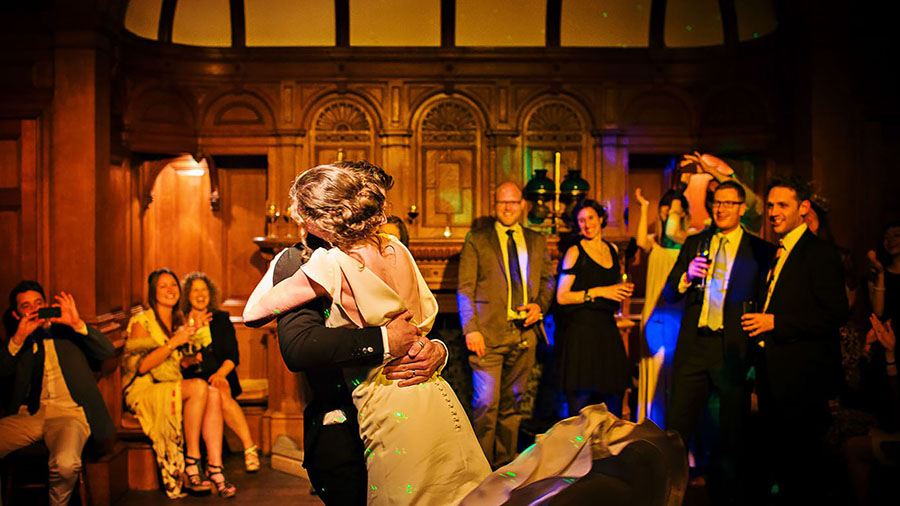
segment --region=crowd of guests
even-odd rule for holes
[[[814,196],[808,184],[792,176],[770,181],[765,196],[756,196],[721,159],[697,153],[685,156],[683,185],[663,193],[652,225],[647,201],[639,189],[634,194],[641,208],[635,245],[647,254],[645,300],[641,316],[641,346],[636,378],[617,324],[617,310],[635,291],[624,267],[632,260],[602,234],[609,220],[606,209],[593,199],[580,200],[570,212],[578,237],[562,250],[557,272],[553,272],[546,236],[521,225],[525,203],[519,185],[501,183],[494,196],[495,221],[468,233],[461,252],[457,304],[472,374],[472,427],[490,468],[498,469],[517,458],[521,405],[533,369],[538,341],[548,341],[542,319],[553,312],[559,381],[571,417],[590,404],[604,403],[611,414],[622,417],[626,393],[637,384],[637,422],[648,420],[677,433],[696,459],[714,504],[773,504],[828,503],[836,485],[822,485],[836,448],[846,468],[848,487],[859,505],[890,493],[889,466],[900,465],[900,403],[893,322],[900,310],[900,221],[886,225],[879,246],[868,254],[868,273],[860,291],[848,251],[837,245],[829,226],[827,200]],[[223,426],[229,426],[242,441],[247,472],[260,469],[258,450],[236,398],[242,392],[235,369],[239,362],[235,331],[227,312],[218,310],[216,286],[203,273],[192,273],[183,280],[164,267],[149,274],[147,290],[149,308],[130,318],[121,363],[124,407],[135,415],[153,447],[166,493],[173,499],[190,492],[234,496],[238,490],[226,479],[222,459]],[[62,291],[51,306],[38,283],[25,280],[11,291],[6,343],[0,348],[0,371],[4,394],[0,424],[0,456],[43,439],[50,452],[50,503],[66,504],[80,472],[82,452],[89,437],[101,445],[115,436],[115,429],[92,374],[115,351],[107,338],[80,318],[73,296]],[[418,352],[383,369],[386,378],[408,386],[424,381],[447,362],[446,348],[392,322],[377,332],[340,330],[347,344],[370,343],[346,352],[375,357],[400,342]],[[291,343],[308,335],[323,325],[279,318],[282,353],[291,370],[315,369],[311,355],[294,353]],[[352,405],[319,406],[324,426],[344,423]],[[405,245],[410,240],[403,221],[391,216],[381,228]],[[314,482],[335,481],[341,474],[319,473],[314,463],[307,466]],[[311,459],[334,450],[306,442]],[[764,222],[777,242],[760,238]],[[273,267],[276,281],[292,274]],[[309,375],[312,388],[321,390],[316,374]],[[699,463],[700,450],[711,457]]]
[[[559,385],[571,416],[587,405],[604,402],[612,414],[623,413],[623,395],[637,385],[637,421],[649,420],[680,435],[696,465],[694,482],[705,484],[713,504],[793,504],[830,501],[854,496],[858,504],[868,504],[870,489],[883,495],[886,480],[873,484],[867,479],[900,462],[900,416],[892,320],[900,306],[900,222],[886,226],[882,244],[869,254],[868,297],[860,296],[849,251],[837,245],[829,227],[828,202],[812,193],[811,185],[793,176],[771,180],[764,196],[757,196],[720,158],[697,153],[684,156],[682,185],[662,194],[654,231],[649,223],[649,203],[638,188],[635,194],[641,210],[635,243],[647,253],[645,301],[641,316],[641,351],[635,376],[614,318],[621,302],[631,297],[634,287],[625,271],[626,256],[601,233],[608,222],[605,208],[587,198],[571,210],[572,227],[580,235],[562,249],[556,280],[549,271],[545,241],[520,224],[524,202],[518,187],[509,183],[497,187],[494,224],[469,233],[460,256],[458,306],[473,376],[473,427],[494,469],[514,458],[523,397],[546,314],[555,316],[555,363],[556,378],[541,378]],[[764,222],[775,242],[762,240]]]

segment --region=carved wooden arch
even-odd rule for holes
[[[694,131],[696,113],[686,98],[671,90],[664,90],[656,89],[641,94],[630,101],[623,109],[622,126],[627,130],[637,133],[644,131],[666,131],[679,134],[689,135]]]
[[[150,87],[141,91],[128,101],[124,116],[126,128],[126,146],[141,151],[172,152],[193,151],[196,146],[196,116],[190,100],[181,89]]]
[[[556,178],[552,170],[555,151],[561,154],[561,179],[571,169],[581,170],[581,176],[589,181],[595,181],[595,169],[592,162],[592,116],[582,103],[575,98],[559,94],[543,94],[535,97],[522,108],[518,120],[518,124],[521,132],[520,143],[522,161],[523,181],[529,181],[536,169],[546,169],[550,178]],[[596,187],[597,183],[591,182],[592,186]]]
[[[272,105],[267,102],[265,98],[251,91],[245,90],[228,90],[207,102],[203,109],[200,124],[201,130],[254,131],[271,131],[275,129],[276,123]]]
[[[381,154],[376,148],[380,119],[364,100],[354,94],[329,94],[319,101],[308,116],[305,125],[309,138],[309,166],[341,159],[356,159],[365,158],[374,163],[380,163]]]
[[[522,132],[526,132],[528,128],[528,123],[533,115],[540,109],[548,105],[557,104],[571,109],[581,122],[581,128],[588,136],[595,129],[595,119],[589,108],[580,97],[563,93],[541,93],[533,96],[519,108],[517,119],[515,123]]]
[[[413,235],[423,239],[445,237],[448,229],[451,237],[462,237],[485,207],[488,183],[492,179],[491,168],[484,169],[487,152],[484,140],[487,121],[475,102],[462,95],[440,93],[423,102],[413,115],[413,154],[415,161],[415,182],[410,184],[411,203],[418,204],[421,215],[411,227]]]
[[[151,87],[144,90],[129,100],[125,114],[125,123],[134,126],[145,124],[176,126],[182,127],[186,130],[193,131],[195,126],[195,114],[190,105],[190,101],[181,91],[168,88]]]
[[[364,112],[370,122],[373,133],[377,135],[383,128],[384,121],[382,109],[366,96],[352,91],[340,92],[330,89],[324,91],[313,98],[303,107],[300,115],[302,127],[308,132],[315,128],[315,123],[323,110],[335,102],[343,102],[354,105]]]
[[[425,94],[418,98],[415,103],[410,105],[409,128],[416,133],[421,127],[424,115],[428,114],[435,103],[442,102],[450,102],[457,101],[464,104],[475,112],[474,116],[478,123],[479,131],[484,132],[490,128],[489,114],[486,108],[476,97],[472,97],[470,94],[460,91],[454,91],[452,94],[445,91],[436,91],[431,93]]]

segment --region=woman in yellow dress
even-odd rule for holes
[[[152,272],[148,279],[148,300],[151,308],[133,316],[129,322],[122,364],[122,380],[126,407],[136,415],[144,432],[151,439],[167,494],[171,498],[183,497],[182,486],[194,492],[209,492],[213,483],[221,496],[235,495],[236,488],[227,482],[222,472],[221,450],[223,421],[220,394],[210,395],[212,388],[202,379],[183,379],[181,372],[182,355],[178,348],[188,342],[197,328],[183,324],[183,316],[177,308],[180,296],[179,282],[173,272],[163,268]],[[202,432],[206,445],[210,481],[201,478],[199,441]],[[187,457],[182,452],[182,443],[186,443]]]

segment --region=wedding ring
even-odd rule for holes
[[[410,378],[415,377],[416,373],[415,371],[411,370],[410,372],[409,370],[410,376],[409,376]]]
[[[425,344],[423,341],[420,340],[416,342],[422,349],[424,349],[426,345]]]

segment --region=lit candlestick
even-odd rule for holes
[[[343,161],[344,157],[344,154],[343,149],[339,149],[337,153],[337,161]]]
[[[554,171],[554,182],[555,186],[554,203],[554,220],[559,217],[560,211],[560,152],[555,152]]]

